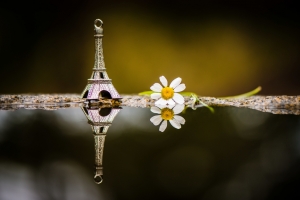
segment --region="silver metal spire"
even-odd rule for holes
[[[88,100],[99,100],[100,98],[117,99],[121,99],[121,97],[113,85],[111,79],[110,80],[106,71],[104,59],[102,42],[103,34],[103,24],[102,20],[98,19],[96,19],[94,23],[94,27],[95,33],[94,37],[95,39],[95,61],[92,75],[90,79],[88,79],[88,83],[81,95],[81,98],[85,98]]]

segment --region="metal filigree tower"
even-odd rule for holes
[[[96,19],[94,23],[94,27],[95,33],[94,37],[95,39],[95,61],[92,75],[90,79],[88,79],[88,83],[81,95],[81,98],[85,98],[88,100],[99,100],[99,98],[117,99],[121,99],[120,95],[119,94],[113,85],[107,74],[104,61],[102,42],[103,34],[103,23],[100,19]],[[97,23],[100,23],[100,26],[97,26]]]
[[[116,108],[106,107],[102,108],[96,107],[93,108],[81,107],[84,113],[88,120],[88,122],[91,126],[93,131],[95,144],[95,174],[94,179],[97,184],[100,184],[103,180],[102,175],[103,177],[103,154],[105,138],[109,127],[111,126],[112,122],[121,109],[122,108]]]

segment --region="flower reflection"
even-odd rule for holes
[[[183,124],[185,123],[185,119],[177,114],[181,113],[184,109],[185,105],[183,104],[176,104],[175,106],[173,105],[167,105],[161,106],[163,105],[157,105],[157,107],[151,107],[151,111],[154,113],[160,114],[161,115],[156,115],[150,118],[150,121],[156,126],[160,124],[161,123],[160,128],[159,126],[159,131],[164,132],[167,126],[167,121],[169,121],[171,125],[175,128],[180,129]]]

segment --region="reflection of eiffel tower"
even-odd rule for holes
[[[117,99],[121,99],[120,95],[114,87],[112,83],[107,74],[104,61],[103,50],[102,45],[103,29],[102,27],[103,23],[100,19],[96,19],[94,24],[95,30],[95,36],[94,34],[95,42],[95,61],[92,75],[90,79],[88,79],[88,84],[84,90],[81,95],[81,98],[85,98],[88,100],[99,100],[99,98]],[[97,26],[98,21],[100,24],[100,26]]]
[[[93,108],[81,107],[84,113],[88,120],[88,122],[91,126],[94,134],[95,146],[95,165],[96,169],[94,179],[97,184],[100,184],[103,180],[102,175],[103,177],[103,164],[102,166],[103,158],[103,154],[105,138],[108,128],[111,126],[112,122],[116,116],[119,112],[121,108],[117,108],[105,107],[102,108],[96,107]]]

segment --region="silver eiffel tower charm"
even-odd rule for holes
[[[89,101],[91,100],[108,99],[121,99],[121,97],[113,85],[111,79],[110,80],[106,71],[104,60],[102,43],[103,33],[103,23],[100,19],[96,19],[94,23],[94,27],[95,33],[94,37],[95,39],[95,61],[92,75],[90,79],[88,79],[88,83],[81,95],[81,98],[83,98]],[[98,22],[100,25],[99,27],[97,24]]]

